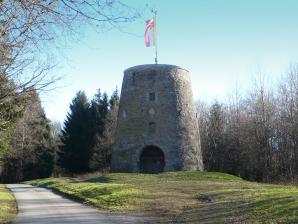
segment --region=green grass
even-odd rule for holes
[[[0,184],[0,223],[9,223],[13,220],[16,215],[16,206],[15,199],[12,195],[3,184]]]
[[[138,211],[143,212],[146,217],[165,222],[188,223],[298,223],[298,187],[289,186],[252,183],[231,175],[221,173],[201,172],[187,171],[189,172],[173,172],[158,174],[140,174],[112,173],[103,175],[99,175],[90,179],[62,178],[52,178],[26,182],[34,185],[52,188],[65,194],[71,197],[92,205],[100,209],[115,211]]]

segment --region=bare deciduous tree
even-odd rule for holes
[[[87,1],[79,0],[33,0],[27,1],[5,0],[0,2],[0,75],[10,80],[13,80],[17,91],[13,91],[0,96],[0,100],[12,94],[34,90],[43,89],[53,83],[54,80],[48,76],[48,71],[54,66],[47,61],[48,50],[44,47],[49,41],[54,41],[57,36],[62,36],[69,32],[75,32],[76,28],[83,24],[89,24],[94,26],[100,31],[119,27],[120,24],[134,20],[137,16],[137,11],[124,4],[121,0],[91,0]]]
[[[297,180],[298,164],[298,71],[297,68],[292,68],[288,75],[283,80],[278,87],[279,92],[265,86],[267,83],[263,81],[262,77],[254,84],[252,89],[245,96],[241,97],[236,92],[234,97],[230,97],[230,101],[225,103],[220,104],[216,103],[209,107],[200,107],[199,119],[201,132],[201,139],[205,165],[206,169],[231,173],[252,180],[262,181],[283,180]]]

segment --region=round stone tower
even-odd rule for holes
[[[115,143],[113,147],[112,154],[111,169],[115,172],[133,172],[156,173],[166,171],[191,170],[203,170],[202,158],[196,109],[194,104],[191,87],[191,81],[187,70],[173,65],[152,64],[136,66],[125,70],[122,86],[118,117]]]

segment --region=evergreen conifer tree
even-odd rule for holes
[[[97,135],[102,136],[104,129],[104,121],[109,109],[109,102],[108,97],[106,93],[101,93],[100,89],[98,89],[96,94],[95,94],[93,99],[91,101],[90,111],[89,115],[90,125],[90,137],[92,138],[91,143],[91,147],[94,147],[95,142],[95,138],[93,138]]]
[[[82,91],[78,91],[75,97],[70,105],[70,110],[64,123],[64,126],[62,132],[61,140],[62,144],[59,148],[58,156],[59,154],[58,164],[60,167],[65,169],[65,171],[73,173],[80,173],[89,171],[89,162],[91,154],[90,143],[89,141],[90,137],[89,138],[90,131],[88,127],[90,123],[88,118],[89,106],[88,100],[86,94]]]
[[[114,139],[117,121],[118,107],[119,103],[119,99],[118,90],[116,89],[111,96],[109,100],[106,94],[103,95],[98,102],[97,106],[99,109],[99,113],[97,114],[98,124],[101,124],[94,130],[93,137],[93,155],[91,159],[91,168],[94,170],[105,170],[109,169],[110,163],[112,144],[114,143]],[[100,96],[98,93],[96,97]]]
[[[120,99],[119,94],[118,88],[116,86],[116,88],[112,94],[109,101],[110,110],[114,108],[114,107],[118,107]]]

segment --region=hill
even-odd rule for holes
[[[52,178],[30,181],[26,183],[38,186],[50,188],[72,198],[105,210],[128,212],[134,211],[143,212],[146,218],[163,222],[186,223],[298,223],[298,187],[290,186],[256,183],[245,181],[240,178],[227,174],[220,173],[187,171],[188,172],[173,172],[157,174],[143,174],[111,173],[97,176],[90,178]]]

